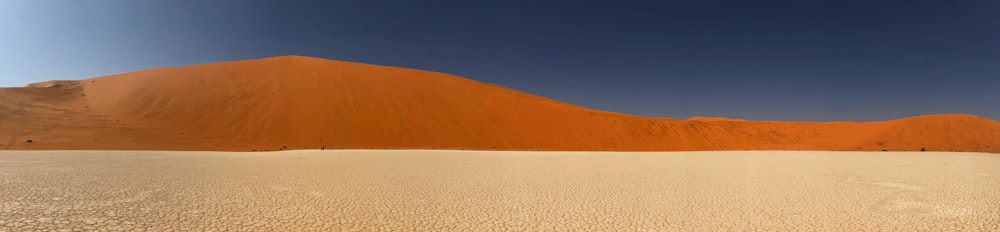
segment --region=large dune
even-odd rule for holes
[[[641,117],[588,109],[502,87],[442,73],[293,56],[147,70],[78,81],[55,81],[33,84],[23,88],[0,88],[0,149],[177,150],[237,151],[318,148],[426,148],[449,149],[668,151],[675,150],[919,150],[1000,152],[1000,122],[973,115],[928,115],[881,122],[762,122],[720,119],[679,120]]]

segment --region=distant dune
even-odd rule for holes
[[[494,85],[442,73],[294,56],[270,58],[148,70],[77,81],[54,81],[29,85],[23,88],[1,88],[0,94],[0,149],[35,150],[51,149],[126,150],[201,150],[234,151],[335,148],[405,148],[507,150],[607,150],[630,151],[719,150],[915,150],[1000,152],[1000,122],[973,115],[928,115],[881,122],[759,122],[718,118],[697,118],[682,120],[641,117],[588,109]]]
[[[700,116],[696,116],[688,119],[686,120],[699,121],[746,121],[748,120],[741,119],[737,119],[721,117],[712,117]]]

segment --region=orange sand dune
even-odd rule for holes
[[[737,119],[722,117],[712,117],[700,116],[696,116],[688,119],[686,120],[703,121],[746,121],[748,120],[741,119]]]
[[[889,121],[860,123],[758,122],[738,120],[678,120],[641,117],[587,109],[502,87],[442,73],[293,56],[147,70],[78,81],[57,81],[33,84],[23,88],[0,88],[0,149],[86,149],[201,150],[239,151],[316,148],[411,148],[533,150],[744,150],[767,149],[833,150],[917,150],[921,149],[1000,152],[1000,122],[972,115],[930,115]]]

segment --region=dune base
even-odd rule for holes
[[[1000,155],[979,153],[909,152],[802,152],[780,151],[698,152],[536,152],[331,150],[251,153],[197,152],[58,151],[0,151],[0,231],[61,230],[159,231],[178,230],[209,231],[401,231],[477,231],[502,230],[567,231],[787,230],[802,231],[917,230],[1000,231]]]

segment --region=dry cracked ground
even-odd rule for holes
[[[880,230],[903,231],[940,230],[967,231],[1000,231],[1000,155],[979,153],[893,152],[779,152],[773,151],[626,153],[418,151],[298,151],[254,153],[192,152],[124,152],[90,151],[0,152],[0,231],[350,231],[610,231],[714,231],[718,230],[839,231]]]

